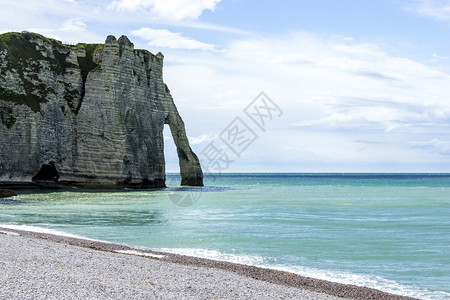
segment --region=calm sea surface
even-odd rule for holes
[[[450,174],[226,174],[228,175],[206,176],[204,188],[178,188],[179,176],[167,175],[169,188],[147,191],[85,192],[79,190],[22,194],[12,200],[0,200],[0,224],[29,226],[102,240],[142,247],[286,270],[308,276],[380,289],[385,291],[427,299],[450,299]]]

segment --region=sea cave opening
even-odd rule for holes
[[[60,175],[56,168],[55,163],[52,161],[47,164],[43,164],[38,172],[32,179],[32,181],[36,182],[43,181],[49,181],[58,182]]]

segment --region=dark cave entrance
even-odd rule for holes
[[[57,183],[60,177],[60,175],[56,168],[55,164],[52,160],[49,164],[43,164],[40,169],[38,173],[32,178],[32,181],[36,182],[43,181],[52,181],[56,183]]]

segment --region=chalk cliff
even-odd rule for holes
[[[60,42],[34,33],[23,32],[0,34],[0,181],[45,181],[85,185],[114,186],[158,187],[165,185],[165,171],[163,130],[164,124],[168,124],[177,148],[183,185],[203,185],[203,174],[197,157],[189,146],[184,124],[178,112],[168,88],[163,81],[163,54],[154,55],[147,50],[136,50],[125,35],[118,39],[109,35],[104,44],[78,44],[74,46],[64,45]]]

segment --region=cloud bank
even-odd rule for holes
[[[109,6],[109,8],[125,11],[148,10],[154,17],[171,20],[196,19],[202,14],[204,10],[214,10],[216,6],[221,0],[115,0]]]
[[[414,57],[410,44],[397,47],[386,39],[376,42],[356,36],[334,36],[333,30],[321,34],[286,28],[275,22],[276,32],[262,33],[251,32],[228,11],[228,22],[204,23],[201,15],[218,9],[219,0],[192,1],[114,0],[87,1],[83,0],[43,0],[38,4],[30,0],[3,0],[1,7],[0,31],[33,31],[67,42],[103,42],[107,35],[131,35],[136,48],[146,48],[153,52],[162,51],[165,56],[164,79],[169,86],[184,119],[195,150],[199,153],[212,137],[216,136],[237,116],[245,118],[241,111],[263,90],[286,113],[245,152],[232,171],[246,170],[263,171],[396,171],[449,170],[448,135],[450,128],[450,81],[447,54],[435,45],[421,45],[422,63]],[[398,4],[424,16],[443,21],[450,20],[450,1],[424,0],[402,1]],[[446,24],[418,18],[423,22],[438,27]],[[418,14],[409,14],[409,22]],[[221,11],[219,21],[227,14]],[[229,28],[230,24],[241,29]],[[445,42],[438,39],[439,46]]]
[[[132,35],[141,38],[142,40],[149,41],[148,45],[153,47],[157,47],[177,49],[185,49],[192,50],[196,49],[203,50],[210,50],[214,49],[214,45],[201,42],[195,40],[191,38],[182,36],[181,33],[175,33],[165,29],[140,28],[142,29],[130,31]]]
[[[284,115],[246,151],[235,167],[239,168],[240,163],[247,166],[265,160],[265,168],[279,168],[274,171],[396,171],[419,171],[426,167],[435,167],[447,160],[445,144],[434,142],[431,147],[429,141],[446,141],[450,127],[450,76],[433,68],[406,58],[390,55],[379,45],[337,36],[326,37],[304,32],[296,32],[277,37],[263,36],[231,42],[223,51],[212,52],[205,56],[181,54],[177,52],[166,53],[166,61],[171,63],[165,69],[165,77],[183,115],[194,116],[188,125],[192,135],[197,136],[205,135],[214,136],[223,130],[234,117],[242,115],[242,111],[262,89],[284,110]],[[193,146],[199,153],[207,144],[206,140]],[[196,124],[200,114],[203,122]]]
[[[417,0],[412,2],[412,6],[409,8],[425,16],[433,18],[440,20],[446,20],[444,21],[450,20],[450,0]]]

